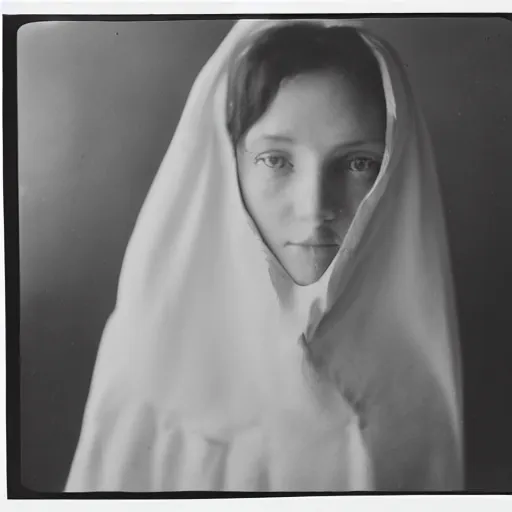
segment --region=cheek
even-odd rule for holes
[[[240,174],[240,181],[242,193],[247,207],[251,215],[256,220],[270,222],[283,220],[291,212],[291,201],[287,200],[290,195],[290,182],[284,177],[278,177],[269,172],[262,171],[261,169],[245,168]]]
[[[362,201],[370,191],[375,180],[358,176],[346,175],[334,175],[325,185],[328,192],[325,196],[328,204],[324,205],[327,207],[341,213],[341,220],[345,221],[350,221],[355,214],[359,206]]]
[[[355,214],[359,206],[364,199],[372,188],[375,181],[375,178],[352,177],[348,182],[347,190],[348,194],[347,201],[347,206],[348,206],[352,216]]]

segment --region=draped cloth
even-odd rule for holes
[[[394,49],[354,20],[312,20],[306,22],[356,26],[380,63],[387,104],[386,152],[379,177],[359,208],[337,256],[318,284],[296,287],[264,244],[242,204],[233,149],[226,127],[227,75],[230,63],[266,28],[295,20],[244,20],[237,22],[199,74],[193,86],[173,138],[140,213],[123,262],[115,308],[107,323],[98,352],[79,440],[66,487],[66,492],[215,490],[224,491],[457,491],[463,486],[462,411],[458,334],[447,240],[434,159],[425,123],[413,100],[411,89]]]

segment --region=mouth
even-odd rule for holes
[[[316,235],[303,240],[295,241],[289,241],[286,245],[305,248],[328,249],[337,248],[341,246],[335,235],[321,236]]]
[[[324,249],[329,249],[338,248],[342,245],[336,233],[331,230],[325,230],[320,230],[306,238],[291,240],[285,245],[305,248]]]
[[[310,248],[335,248],[339,247],[339,243],[335,243],[313,242],[303,242],[295,243],[291,242],[286,245],[301,247]]]

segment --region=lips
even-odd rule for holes
[[[304,241],[306,242],[296,243],[290,243],[289,245],[301,247],[322,248],[330,248],[339,247],[339,244],[319,241]]]
[[[341,244],[338,237],[335,233],[330,230],[322,230],[322,231],[314,235],[307,238],[290,241],[287,245],[297,246],[301,247],[324,248],[328,248],[339,247]]]

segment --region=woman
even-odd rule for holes
[[[106,327],[98,355],[79,442],[66,491],[155,491],[204,490],[247,491],[438,491],[462,488],[461,402],[457,334],[441,205],[428,135],[395,52],[356,23],[340,20],[245,20],[237,23],[197,78],[171,144],[143,208],[126,253],[116,307]]]

